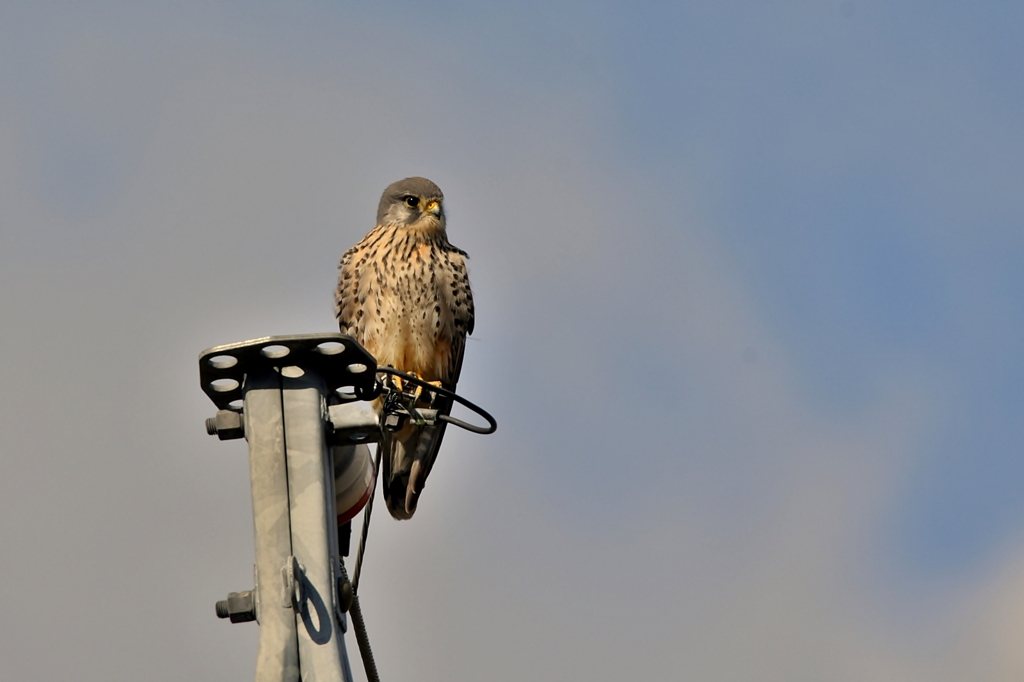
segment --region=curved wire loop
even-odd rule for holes
[[[407,381],[416,385],[429,392],[434,392],[451,399],[479,415],[487,422],[487,426],[480,426],[443,414],[438,414],[436,418],[472,432],[484,435],[488,435],[495,432],[497,427],[496,420],[487,411],[455,393],[451,391],[428,382],[414,375],[403,372],[390,367],[382,367],[378,366],[376,372],[400,377],[405,382]],[[378,395],[384,389],[378,385],[377,390]]]

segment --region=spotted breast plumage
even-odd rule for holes
[[[356,245],[342,255],[334,308],[342,332],[353,337],[375,357],[379,365],[417,374],[421,378],[454,391],[461,369],[466,338],[474,329],[474,307],[466,267],[467,254],[448,242],[442,191],[426,178],[410,177],[386,187],[378,207],[376,226]],[[445,428],[444,421],[433,425],[407,424],[384,442],[382,492],[392,517],[409,519],[415,511],[422,488],[436,458]],[[452,406],[449,400],[433,405],[447,413]]]

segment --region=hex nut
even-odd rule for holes
[[[255,606],[255,601],[253,597],[253,593],[250,589],[249,591],[235,592],[229,593],[227,600],[223,601],[217,603],[217,615],[222,618],[227,617],[233,623],[249,622],[256,619]],[[220,615],[226,611],[226,615]]]
[[[206,426],[207,432],[211,435],[216,434],[220,440],[227,440],[243,438],[245,434],[241,413],[231,410],[219,410],[214,417],[206,420]]]

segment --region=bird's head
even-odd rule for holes
[[[445,216],[443,208],[443,195],[439,187],[430,180],[420,177],[410,177],[391,184],[385,189],[378,206],[377,225],[395,225],[408,229],[425,232],[437,232],[445,230]]]

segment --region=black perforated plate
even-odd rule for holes
[[[318,373],[325,381],[330,391],[336,391],[341,400],[366,400],[372,398],[377,364],[375,359],[351,337],[336,333],[320,333],[300,335],[267,337],[214,347],[202,352],[199,359],[201,387],[219,409],[240,409],[242,404],[242,388],[247,374],[274,368],[286,375],[299,373],[294,368]]]

